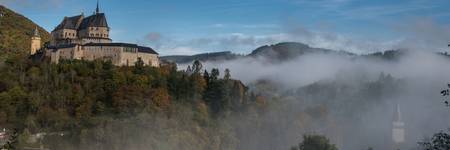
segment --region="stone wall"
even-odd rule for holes
[[[85,46],[83,47],[84,55],[83,59],[86,60],[90,60],[90,61],[98,59],[107,60],[105,59],[111,60],[113,64],[118,64],[120,59],[120,52],[122,51],[122,47],[112,46]]]
[[[135,62],[137,62],[140,57],[145,65],[150,65],[155,67],[159,67],[159,59],[158,55],[149,53],[144,53],[138,52],[137,48],[117,46],[85,46],[75,45],[77,46],[66,48],[61,48],[55,51],[48,51],[51,52],[51,61],[54,63],[58,63],[60,59],[73,59],[86,60],[91,61],[99,59],[104,60],[110,60],[114,65],[119,66],[134,66]]]
[[[109,39],[95,38],[83,38],[82,37],[81,42],[80,44],[95,43],[110,43],[113,41]]]
[[[89,28],[79,31],[79,37],[82,38],[109,38],[109,28],[105,27],[89,27]]]
[[[145,65],[149,65],[155,67],[159,67],[159,59],[158,55],[147,53],[138,53],[138,57],[140,57],[144,63]]]

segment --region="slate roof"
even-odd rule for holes
[[[83,15],[79,15],[77,16],[69,17],[65,17],[64,19],[54,30],[66,29],[70,29],[77,30],[78,28],[79,21],[85,17]]]
[[[74,47],[78,44],[65,44],[65,45],[51,46],[47,47],[48,49],[52,49],[53,51],[57,51],[58,49],[65,48],[69,48]]]
[[[96,13],[88,17],[84,18],[84,15],[80,15],[71,17],[65,17],[63,21],[54,29],[54,31],[62,29],[66,29],[79,30],[85,29],[89,27],[109,27],[107,22],[106,17],[104,13]]]
[[[138,50],[138,52],[145,53],[155,54],[158,55],[158,53],[156,51],[149,47],[139,46],[137,44],[123,43],[88,43],[83,46],[117,46],[126,47],[137,48]]]
[[[158,55],[158,53],[156,51],[149,47],[138,46],[138,52],[147,53],[155,54]]]
[[[108,27],[108,25],[105,14],[103,13],[97,13],[93,15],[83,19],[83,20],[79,28],[78,29],[80,30],[85,29],[89,27]]]

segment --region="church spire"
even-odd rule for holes
[[[97,0],[97,4],[96,11],[97,15],[100,11],[99,8],[99,0]]]
[[[397,103],[394,109],[394,116],[392,132],[392,139],[394,143],[395,149],[399,149],[401,146],[405,141],[405,124],[402,120],[401,112],[400,109],[400,105]]]
[[[395,112],[394,116],[395,114],[394,118],[395,116],[394,121],[402,122],[400,108],[399,104],[396,104],[396,108],[394,114]]]

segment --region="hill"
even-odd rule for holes
[[[174,62],[179,64],[190,63],[194,61],[194,60],[207,61],[213,61],[230,60],[242,57],[241,55],[234,54],[229,51],[224,51],[226,52],[222,52],[206,53],[189,56],[187,55],[180,55],[164,56],[160,58],[163,60],[165,60],[170,62]]]
[[[50,34],[41,27],[36,24],[26,17],[11,10],[0,4],[0,50],[13,51],[28,52],[30,48],[30,38],[34,29],[35,29],[37,26],[43,42],[44,43],[50,39]]]
[[[253,57],[263,57],[268,58],[273,61],[278,62],[291,59],[296,58],[302,55],[316,53],[329,53],[342,54],[353,55],[350,53],[340,51],[336,51],[328,49],[316,48],[311,47],[305,44],[296,42],[283,42],[273,45],[266,45],[258,48],[251,52],[248,56]]]
[[[180,64],[193,62],[194,60],[207,61],[212,61],[231,60],[239,58],[250,57],[263,57],[268,59],[275,63],[280,62],[298,57],[305,54],[320,53],[330,53],[350,55],[355,55],[347,52],[318,48],[314,48],[302,43],[292,42],[284,42],[272,45],[267,45],[257,48],[247,55],[240,55],[234,54],[228,51],[224,52],[206,53],[189,56],[187,55],[182,55],[164,56],[160,58],[167,61],[174,62]]]

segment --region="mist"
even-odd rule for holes
[[[263,81],[275,89],[267,96],[276,99],[274,108],[268,108],[263,118],[266,133],[255,133],[250,130],[243,130],[239,133],[256,139],[241,143],[246,146],[240,149],[286,149],[300,141],[303,134],[322,134],[327,136],[341,149],[354,150],[371,148],[380,149],[389,149],[392,144],[392,123],[394,115],[394,109],[397,104],[401,107],[402,120],[405,122],[406,138],[404,149],[416,149],[420,146],[417,143],[437,132],[448,129],[450,122],[447,116],[450,111],[443,102],[444,98],[439,95],[440,90],[444,89],[450,80],[449,58],[427,50],[420,51],[408,50],[396,59],[389,60],[361,55],[344,55],[333,53],[326,54],[320,53],[303,55],[297,58],[279,63],[271,63],[266,57],[248,57],[230,61],[210,62],[202,62],[206,69],[218,68],[222,71],[227,68],[231,70],[232,78],[241,80],[247,84],[252,92],[269,92],[265,89],[257,88]],[[231,120],[239,126],[252,127],[240,124],[248,122],[246,117],[236,116]],[[308,112],[312,108],[319,108],[325,110],[322,112]],[[310,115],[307,119],[301,116],[305,112]],[[252,145],[252,141],[257,143],[263,141],[264,144],[256,144]],[[187,65],[180,65],[181,69]],[[294,124],[298,121],[303,123]]]

